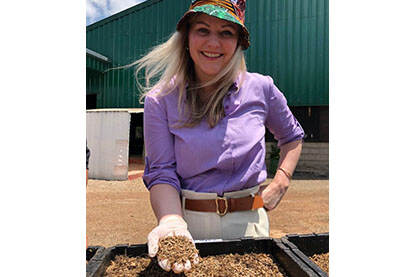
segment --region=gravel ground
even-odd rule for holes
[[[151,208],[148,191],[140,178],[134,180],[120,181],[89,180],[87,188],[87,202],[86,221],[88,245],[100,245],[106,247],[127,243],[132,244],[139,244],[146,243],[148,233],[156,226],[157,222]],[[276,238],[289,234],[319,233],[329,231],[329,180],[313,177],[301,176],[301,178],[292,180],[290,187],[277,209],[269,212],[270,226],[270,236]]]

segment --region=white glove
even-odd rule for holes
[[[159,240],[165,237],[170,236],[184,236],[190,239],[194,245],[194,241],[190,233],[187,229],[187,223],[183,219],[183,218],[177,215],[169,215],[161,219],[158,226],[151,231],[148,236],[148,253],[150,257],[155,257],[158,251],[158,244]],[[159,266],[166,271],[170,271],[171,268],[175,273],[186,272],[191,269],[191,263],[188,259],[185,264],[180,264],[176,263],[172,266],[167,259],[164,260],[158,260]],[[198,257],[195,257],[194,262],[196,265],[198,262]]]

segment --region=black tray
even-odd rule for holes
[[[88,262],[86,265],[86,269],[87,275],[88,277],[88,272],[92,272],[96,270],[95,268],[103,258],[105,248],[101,246],[88,246],[86,250],[86,261]]]
[[[268,238],[245,238],[237,240],[210,241],[196,242],[196,247],[199,251],[199,256],[204,257],[214,255],[228,254],[261,253],[270,254],[277,265],[285,272],[287,277],[318,277],[315,271],[294,254],[288,247],[284,245],[280,239],[274,239]],[[87,271],[87,277],[100,277],[104,275],[106,269],[112,260],[118,255],[125,255],[133,257],[148,253],[147,244],[139,244],[135,245],[118,245],[105,249],[102,259],[94,259],[91,263],[90,271]]]
[[[320,233],[318,234],[314,233],[312,234],[303,234],[299,235],[297,234],[293,234],[287,235],[281,239],[284,244],[300,259],[311,268],[313,269],[318,276],[327,277],[327,273],[325,272],[316,264],[309,258],[315,254],[321,254],[329,252],[329,233]]]
[[[98,254],[103,253],[104,247],[100,246],[88,246],[86,250],[86,261],[90,261],[97,253],[98,251]]]

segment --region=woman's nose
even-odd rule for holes
[[[207,44],[207,46],[213,49],[218,48],[220,45],[220,39],[217,35],[213,34],[211,34],[208,39]]]

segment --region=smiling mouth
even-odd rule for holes
[[[209,58],[217,58],[223,56],[223,54],[211,53],[202,51],[201,53],[205,56]]]

